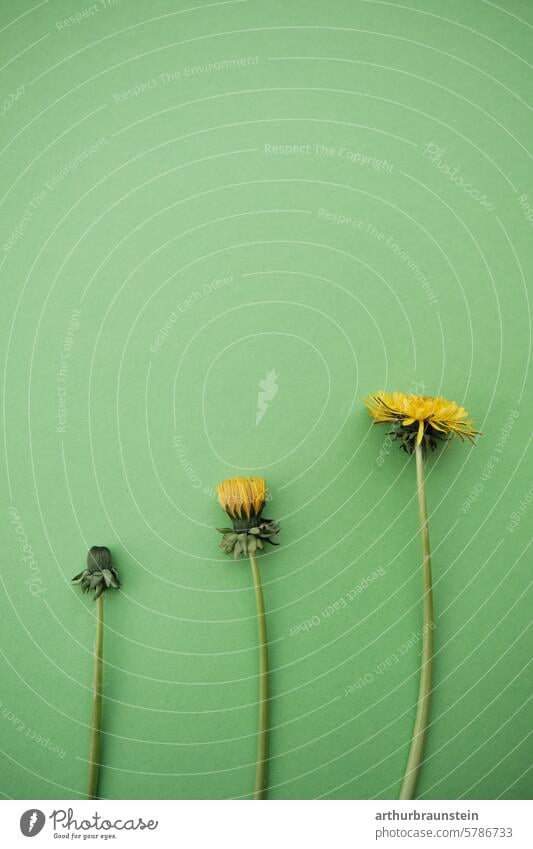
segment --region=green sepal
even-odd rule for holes
[[[217,528],[216,530],[224,535],[219,545],[226,555],[231,555],[236,560],[240,554],[247,556],[254,555],[258,549],[264,549],[263,540],[273,545],[278,545],[272,538],[277,536],[280,530],[279,525],[276,521],[268,519],[263,519],[256,525],[246,528],[241,528],[225,529]]]

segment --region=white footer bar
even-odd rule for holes
[[[533,848],[532,803],[527,801],[433,801],[415,802],[379,801],[272,801],[261,803],[245,801],[166,801],[159,800],[110,801],[10,800],[0,802],[0,819],[2,846],[30,845],[35,848],[68,845],[179,847],[186,849],[298,849],[327,849],[337,841],[342,848],[365,849],[370,846],[395,847],[447,847],[478,846],[519,849]],[[35,844],[28,842],[34,836]]]

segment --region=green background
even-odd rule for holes
[[[433,718],[419,790],[420,798],[527,798],[531,796],[530,549],[532,478],[525,459],[531,436],[530,316],[527,285],[532,273],[531,175],[533,7],[526,0],[426,2],[251,0],[203,3],[163,0],[80,3],[3,0],[0,11],[2,97],[1,134],[1,337],[3,374],[1,690],[2,793],[13,798],[82,798],[85,786],[95,603],[69,584],[93,543],[111,547],[124,589],[106,595],[106,731],[101,793],[108,798],[243,798],[252,791],[255,755],[257,640],[250,566],[223,559],[214,527],[225,523],[211,487],[233,474],[262,474],[273,492],[268,514],[282,522],[282,545],[261,559],[271,641],[272,715],[270,798],[397,798],[414,716],[421,630],[419,550],[413,464],[371,423],[361,402],[379,388],[444,395],[466,405],[483,434],[476,448],[454,442],[428,461],[428,486],[437,614]],[[277,390],[257,424],[258,394],[269,371]]]

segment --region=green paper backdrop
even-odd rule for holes
[[[273,495],[267,514],[282,521],[282,545],[262,558],[273,670],[270,798],[397,798],[414,716],[421,632],[421,580],[413,463],[372,426],[361,402],[380,388],[444,395],[466,405],[484,434],[475,449],[456,441],[429,460],[428,485],[437,618],[433,715],[419,791],[420,798],[528,798],[531,794],[530,576],[533,481],[526,459],[531,437],[530,317],[528,287],[532,272],[531,116],[533,9],[527,0],[423,2],[285,0],[36,2],[3,0],[0,10],[2,55],[1,174],[1,337],[3,369],[1,703],[2,794],[16,798],[82,798],[85,788],[95,603],[69,584],[93,543],[111,547],[124,589],[105,598],[105,764],[100,792],[107,798],[245,798],[252,790],[255,757],[257,640],[250,566],[223,559],[214,527],[226,523],[213,495],[213,484],[236,473],[265,475]]]

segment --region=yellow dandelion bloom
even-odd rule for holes
[[[479,434],[473,427],[473,423],[464,407],[441,397],[431,397],[397,392],[389,393],[381,392],[368,397],[365,403],[374,422],[388,424],[390,436],[399,440],[404,451],[415,456],[416,464],[417,497],[419,514],[422,555],[423,603],[423,624],[419,692],[411,742],[399,798],[405,800],[415,798],[418,778],[424,759],[425,740],[430,723],[430,698],[433,687],[432,660],[433,662],[435,620],[433,602],[433,585],[428,525],[428,513],[425,490],[425,458],[428,447],[435,449],[439,442],[453,436],[458,436],[473,443]]]
[[[416,445],[420,445],[429,428],[438,433],[429,433],[430,438],[438,438],[440,433],[444,436],[453,435],[468,439],[473,443],[479,432],[473,429],[473,423],[465,409],[454,402],[440,397],[430,397],[398,392],[388,393],[382,392],[368,397],[366,404],[370,414],[376,423],[388,423],[411,429],[411,433],[416,430]]]
[[[257,477],[244,478],[239,477],[225,480],[216,486],[219,503],[224,511],[232,518],[248,518],[260,515],[266,500],[267,489],[265,480]]]

